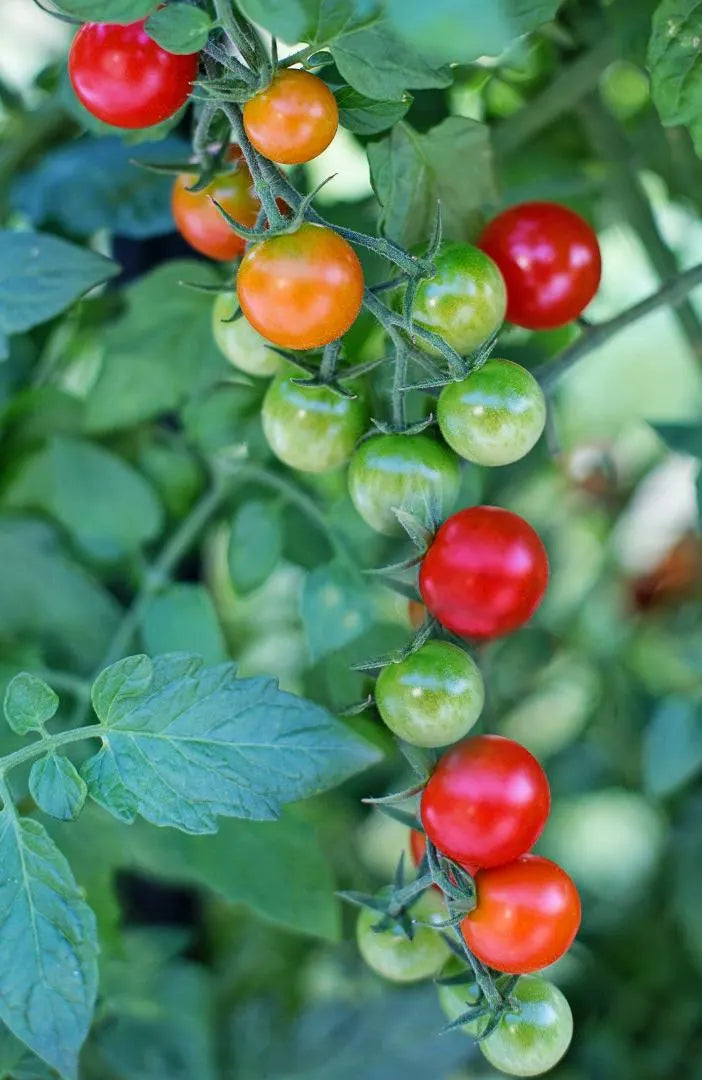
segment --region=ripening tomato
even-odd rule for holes
[[[599,285],[601,273],[601,255],[595,232],[585,220],[569,208],[550,202],[526,202],[506,210],[489,223],[479,239],[479,245],[494,261],[501,271],[507,287],[507,319],[517,325],[534,330],[557,328],[577,318],[595,295]]]
[[[449,948],[441,934],[430,926],[415,925],[412,941],[408,939],[399,927],[377,932],[374,928],[382,918],[381,913],[363,907],[358,918],[356,933],[359,950],[367,964],[378,973],[390,980],[400,982],[411,982],[431,977],[445,962],[450,952]],[[447,917],[445,902],[439,893],[433,890],[422,894],[410,910],[410,917],[424,923],[444,921]]]
[[[71,45],[68,64],[70,79],[78,99],[89,112],[103,122],[122,128],[141,129],[160,123],[176,113],[186,102],[198,73],[198,53],[178,55],[167,52],[147,35],[143,20],[126,25],[88,22],[80,28]]]
[[[570,947],[579,929],[581,914],[580,898],[573,881],[563,869],[548,859],[529,854],[507,864],[480,870],[475,878],[477,905],[460,924],[468,948],[484,963],[498,971],[514,974],[527,974],[544,968],[558,960]]]
[[[530,849],[543,831],[550,809],[550,792],[546,775],[535,757],[525,748],[512,740],[496,735],[481,735],[467,740],[454,747],[442,756],[426,785],[421,799],[421,821],[427,835],[442,853],[470,870],[475,867],[493,867],[512,861]]]
[[[463,649],[448,642],[429,641],[399,663],[390,664],[382,668],[376,683],[375,698],[378,710],[385,723],[396,736],[415,746],[430,747],[444,746],[463,738],[476,722],[484,705],[484,683],[479,668]]]
[[[291,467],[305,472],[322,473],[336,469],[348,461],[356,443],[365,430],[367,419],[366,407],[361,399],[341,396],[325,386],[300,386],[292,381],[293,376],[283,374],[277,377],[270,385],[264,399],[262,410],[263,430],[271,450],[282,461]]]
[[[411,854],[414,864],[418,867],[421,863],[424,857],[426,850],[426,838],[424,834],[417,829],[411,829],[409,840]]]
[[[524,1077],[540,1075],[554,1067],[566,1053],[572,1039],[573,1021],[571,1009],[563,993],[550,982],[536,976],[522,976],[509,996],[514,1005],[503,1015],[495,1031],[478,1044],[490,1065],[512,1076]]]
[[[310,161],[324,151],[333,139],[338,127],[339,117],[337,102],[331,90],[318,76],[299,69],[279,69],[269,86],[247,101],[243,109],[244,126],[251,144],[265,157],[280,164],[300,164]]]
[[[493,358],[466,378],[446,385],[440,395],[437,407],[437,418],[442,435],[452,449],[467,460],[480,465],[495,466],[510,464],[525,456],[537,442],[545,426],[546,406],[544,395],[534,376],[524,368],[507,360]]]
[[[248,167],[240,154],[230,154],[231,170],[214,177],[208,185],[199,191],[188,190],[196,181],[196,176],[191,174],[178,174],[173,184],[171,202],[173,215],[177,229],[188,243],[198,251],[212,259],[226,262],[244,253],[246,241],[235,232],[226,221],[212,200],[216,200],[233,219],[243,226],[252,227],[256,224],[260,203],[255,191]]]
[[[521,626],[533,615],[542,600],[548,581],[548,558],[539,536],[529,524],[516,514],[498,507],[478,506],[459,511],[446,520],[438,531],[421,564],[419,582],[422,598],[429,611],[444,627],[461,636],[477,639],[489,639],[509,633]]]
[[[255,376],[265,377],[276,374],[281,370],[285,362],[251,326],[245,318],[241,317],[233,321],[229,321],[237,307],[235,298],[230,294],[223,293],[218,295],[213,306],[212,319],[213,336],[218,347],[229,362],[240,370]]]
[[[378,435],[363,442],[355,452],[350,464],[348,481],[351,498],[358,512],[371,527],[386,535],[404,535],[404,531],[392,510],[399,509],[419,517],[428,522],[434,512],[440,520],[456,501],[460,482],[460,471],[457,459],[441,444],[423,434],[411,435]]]
[[[321,347],[341,337],[354,322],[361,308],[364,283],[360,262],[351,245],[331,229],[305,222],[296,232],[271,237],[256,244],[246,253],[239,267],[236,284],[240,305],[247,319],[264,338],[282,347],[303,350]]]
[[[495,263],[481,250],[469,244],[456,242],[443,245],[434,261],[436,273],[419,284],[411,316],[419,326],[438,334],[462,356],[474,351],[496,332],[504,321],[506,306],[506,294],[504,281]],[[419,340],[421,346],[431,352],[436,351]]]

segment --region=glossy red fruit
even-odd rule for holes
[[[198,73],[198,53],[179,55],[169,53],[148,36],[142,20],[126,25],[116,25],[104,23],[85,23],[77,33],[70,48],[68,67],[71,82],[79,100],[91,114],[107,124],[128,129],[141,129],[160,123],[176,113],[186,102]]]
[[[229,154],[230,170],[215,176],[207,186],[198,191],[188,190],[196,183],[197,175],[182,173],[175,177],[171,195],[172,212],[177,229],[191,246],[212,259],[227,261],[245,253],[246,242],[231,227],[219,211],[215,201],[239,224],[251,228],[255,226],[260,206],[249,170],[238,148],[232,148]]]
[[[525,520],[510,511],[496,507],[480,506],[462,510],[448,518],[438,531],[421,565],[419,581],[422,598],[429,612],[447,629],[466,638],[487,639],[510,633],[528,621],[540,604],[547,586],[549,572],[547,555],[539,536]]]
[[[477,867],[494,867],[512,861],[529,850],[543,831],[550,808],[550,792],[546,775],[536,758],[525,748],[515,741],[497,735],[482,735],[463,741],[443,755],[424,789],[421,802],[421,818],[426,834],[440,851],[472,872]]]
[[[499,971],[515,974],[526,974],[543,969],[560,958],[570,947],[580,926],[581,904],[575,884],[564,870],[550,860],[534,855],[526,855],[506,865],[479,871],[476,877],[477,906],[462,922],[461,927],[467,945],[484,964]]]
[[[572,321],[580,315],[598,290],[601,274],[601,256],[596,234],[588,222],[569,208],[551,202],[526,202],[510,208],[499,215],[488,224],[478,242],[480,248],[488,254],[499,267],[507,287],[507,320],[520,326],[534,330],[556,328]]]

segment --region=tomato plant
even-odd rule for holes
[[[253,146],[266,157],[282,164],[300,164],[317,157],[331,142],[338,128],[338,107],[333,94],[324,82],[314,74],[296,69],[284,69],[279,72],[268,87],[246,102],[243,112],[245,130]]]
[[[147,34],[142,21],[124,25],[112,25],[95,22],[84,24],[74,38],[69,55],[69,71],[72,84],[78,99],[92,115],[105,123],[123,128],[138,129],[158,124],[176,113],[187,101],[197,77],[199,53],[176,55],[163,49]]]
[[[366,408],[361,398],[343,396],[323,386],[301,386],[294,381],[295,375],[280,374],[271,384],[264,399],[262,410],[263,429],[269,445],[277,457],[291,467],[307,472],[325,472],[338,468],[348,461],[356,443],[363,432],[366,421]]]
[[[196,175],[184,173],[176,177],[172,191],[171,204],[176,227],[187,242],[198,251],[212,259],[227,261],[245,253],[245,241],[232,230],[219,211],[215,202],[240,224],[251,227],[255,225],[260,205],[252,184],[251,174],[242,159],[237,156],[231,162],[231,170],[215,177],[209,184],[198,190],[190,190],[197,181]]]
[[[233,296],[222,293],[215,300],[212,311],[212,326],[215,342],[223,354],[232,365],[248,374],[263,377],[277,374],[283,366],[284,361],[253,328],[243,317],[233,318],[238,306]]]
[[[396,982],[414,982],[431,976],[438,971],[450,953],[442,937],[429,925],[417,925],[413,927],[411,939],[400,927],[378,929],[379,913],[365,907],[359,914],[356,926],[356,937],[360,953],[368,965],[381,976]],[[439,922],[444,918],[445,902],[435,893],[426,893],[410,910],[410,916],[421,923]]]
[[[512,1076],[536,1076],[551,1070],[569,1049],[573,1031],[572,1013],[566,999],[558,988],[546,980],[532,976],[523,976],[518,981],[511,995],[513,1005],[504,1015],[495,1031],[479,1043],[482,1053],[495,1068]]]
[[[419,581],[422,598],[428,609],[447,629],[464,637],[479,639],[496,637],[514,631],[532,616],[542,600],[548,580],[548,560],[542,543],[534,529],[518,515],[497,507],[481,506],[460,511],[447,519],[438,531],[421,564]]]

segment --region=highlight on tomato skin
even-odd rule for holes
[[[228,155],[232,168],[215,176],[205,187],[197,191],[190,190],[198,179],[195,174],[182,173],[175,178],[172,189],[171,204],[176,227],[186,241],[199,252],[218,261],[229,261],[243,254],[246,247],[246,240],[235,232],[220,212],[216,201],[237,223],[252,229],[257,221],[260,204],[249,170],[240,153],[236,149]]]
[[[338,129],[339,111],[335,96],[324,81],[312,73],[294,68],[278,70],[269,86],[259,92],[246,102],[243,108],[244,126],[250,142],[265,158],[280,164],[303,164],[317,157],[330,145]]]

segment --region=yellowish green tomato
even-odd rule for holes
[[[526,369],[509,360],[491,359],[465,379],[446,385],[440,395],[437,408],[439,427],[446,442],[462,457],[474,463],[489,466],[505,465],[517,461],[529,452],[542,434],[546,419],[546,404],[542,390],[533,375]]]
[[[450,953],[449,947],[439,932],[429,926],[415,926],[412,941],[399,930],[394,928],[378,932],[373,928],[382,918],[380,913],[363,907],[359,915],[356,932],[359,951],[368,965],[379,974],[390,980],[398,982],[414,982],[433,976],[443,965]],[[445,900],[436,892],[432,890],[422,895],[410,910],[411,917],[422,922],[442,922],[447,918]]]
[[[398,736],[410,744],[425,747],[445,746],[463,738],[477,721],[484,703],[484,683],[479,669],[469,655],[456,645],[440,641],[429,641],[401,662],[383,667],[376,683],[375,698],[379,712],[388,727]]]
[[[305,472],[324,473],[340,467],[348,461],[358,440],[365,430],[367,419],[365,404],[360,398],[349,398],[338,395],[326,386],[301,386],[292,381],[294,376],[280,375],[272,382],[267,391],[262,408],[262,423],[265,436],[273,453],[288,466]]]
[[[350,462],[348,482],[350,495],[358,512],[371,527],[386,535],[405,535],[392,509],[399,508],[428,521],[430,510],[435,509],[442,519],[451,510],[457,496],[460,482],[460,471],[457,459],[446,447],[423,434],[410,436],[397,434],[374,437],[362,443],[355,452]]]
[[[265,377],[277,374],[283,368],[285,361],[269,345],[261,335],[242,317],[232,322],[227,320],[231,319],[237,305],[235,298],[230,294],[223,293],[217,296],[213,305],[212,324],[214,339],[219,349],[230,363],[239,369],[251,375]]]
[[[439,1003],[445,1015],[450,1022],[455,1021],[468,1010],[478,1004],[480,997],[480,992],[476,983],[473,982],[449,985],[441,985],[437,986]],[[467,968],[453,955],[441,971],[441,977],[445,978],[465,973]],[[474,1038],[478,1035],[484,1023],[482,1017],[462,1025],[460,1030]]]
[[[470,243],[445,243],[434,260],[436,271],[434,276],[421,282],[417,292],[412,312],[414,321],[419,325],[439,335],[461,355],[473,352],[497,331],[504,321],[507,303],[505,283],[498,267],[488,255]]]
[[[555,1066],[565,1054],[570,1044],[573,1031],[573,1020],[569,1004],[560,990],[550,982],[535,976],[521,976],[511,995],[516,1007],[505,1014],[494,1032],[478,1044],[486,1059],[497,1069],[512,1076],[524,1077],[541,1075]]]

